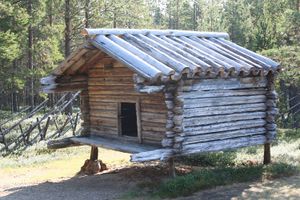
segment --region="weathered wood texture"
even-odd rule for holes
[[[271,152],[270,147],[271,147],[270,143],[275,139],[276,135],[276,130],[275,117],[278,112],[278,110],[276,107],[276,105],[277,93],[275,92],[274,75],[270,73],[270,74],[267,75],[268,84],[267,85],[267,94],[266,94],[268,105],[267,103],[267,108],[266,117],[267,123],[265,127],[267,131],[266,135],[266,139],[267,139],[266,143],[264,146],[264,159],[262,163],[267,164],[271,163]]]
[[[89,135],[90,129],[90,114],[89,97],[88,90],[82,90],[80,94],[80,103],[81,115],[82,123],[81,125],[83,128],[81,132],[81,135]]]
[[[83,75],[71,76],[60,76],[62,77],[56,76],[50,75],[50,76],[43,78],[40,81],[42,85],[42,91],[46,93],[58,93],[63,92],[78,91],[82,90],[87,89],[87,76]]]
[[[98,147],[102,147],[106,148],[123,152],[132,153],[137,153],[151,151],[156,149],[160,147],[145,144],[141,144],[134,142],[127,141],[121,140],[120,139],[116,140],[111,138],[100,137],[91,135],[93,136],[83,137],[73,137],[69,139],[76,144],[87,145]]]
[[[266,133],[267,135],[266,117],[268,116],[266,103],[267,99],[267,88],[268,82],[265,77],[259,77],[253,78],[250,77],[246,78],[219,79],[195,80],[188,80],[182,81],[175,98],[174,118],[173,119],[175,125],[173,129],[176,133],[173,147],[181,154],[185,154],[209,151],[215,151],[258,144],[264,144],[267,140]]]
[[[141,132],[141,138],[136,141],[152,144],[159,144],[164,136],[166,131],[165,126],[167,118],[167,111],[164,100],[164,97],[162,93],[150,94],[143,94],[136,92],[134,85],[133,77],[134,73],[122,64],[110,58],[105,58],[90,68],[88,74],[89,78],[88,82],[89,100],[89,104],[90,130],[91,134],[116,137],[121,136],[121,131],[119,117],[119,104],[122,102],[130,102],[139,104],[140,114],[140,123],[138,128]],[[108,63],[112,64],[113,67],[107,68],[104,66]]]

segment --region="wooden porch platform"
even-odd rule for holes
[[[153,145],[143,144],[141,144],[134,142],[127,141],[123,141],[122,138],[118,139],[111,138],[107,138],[96,136],[81,136],[77,137],[74,137],[66,138],[59,140],[54,140],[49,142],[48,144],[48,148],[53,149],[71,147],[71,146],[86,145],[101,147],[128,153],[138,153],[142,152],[155,150],[161,148],[161,147]]]

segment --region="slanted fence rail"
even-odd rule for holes
[[[64,101],[67,94],[62,96],[48,112],[42,115],[37,115],[41,110],[46,109],[48,101],[47,99],[37,106],[30,112],[13,124],[6,128],[3,127],[10,121],[7,120],[0,125],[0,142],[3,146],[0,150],[0,152],[4,152],[8,153],[13,151],[22,147],[26,147],[31,145],[42,140],[63,136],[67,131],[71,130],[73,135],[77,135],[81,130],[77,128],[78,123],[80,123],[80,112],[72,114],[68,114],[64,115],[63,113],[66,107],[68,106],[79,96],[79,92],[76,92],[68,101]],[[49,126],[54,126],[54,131],[49,131]],[[28,125],[28,120],[30,121]],[[15,134],[11,133],[14,132]]]

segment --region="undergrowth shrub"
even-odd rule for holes
[[[180,176],[162,183],[158,186],[154,190],[151,195],[153,196],[166,197],[174,197],[191,195],[193,193],[201,189],[205,189],[210,188],[217,186],[250,181],[264,179],[276,178],[282,176],[287,176],[292,175],[299,172],[298,171],[297,167],[283,163],[276,163],[266,166],[262,165],[250,166],[226,167],[208,168],[201,169],[184,176]]]
[[[287,142],[295,140],[300,139],[300,129],[292,129],[280,130],[280,128],[277,132],[277,139],[281,141],[287,141]]]
[[[205,153],[197,154],[181,157],[177,160],[180,162],[184,164],[196,166],[208,167],[223,166],[233,166],[236,156],[236,152],[232,151],[225,151],[227,152],[223,152]]]

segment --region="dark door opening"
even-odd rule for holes
[[[137,125],[136,108],[136,104],[134,103],[121,103],[121,131],[122,135],[137,137]]]

